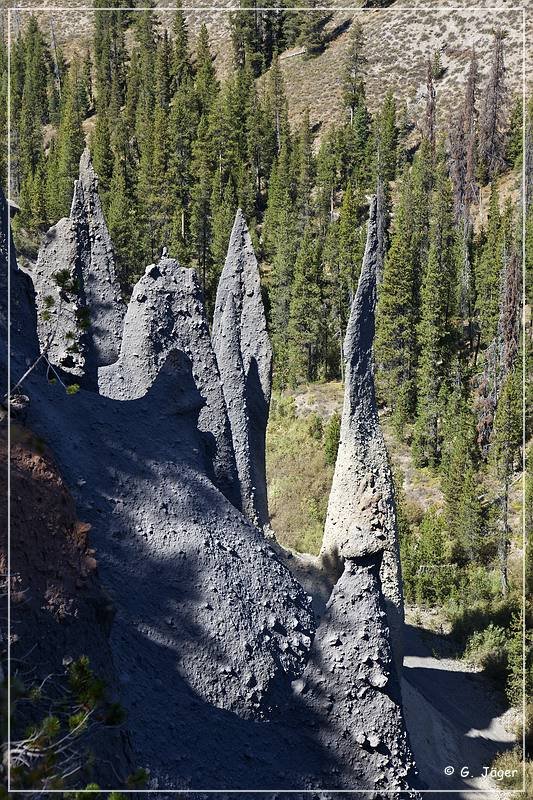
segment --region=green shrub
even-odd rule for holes
[[[308,422],[308,431],[310,436],[314,439],[319,441],[322,439],[324,431],[323,427],[323,423],[321,417],[317,414],[313,412],[309,417]]]
[[[508,668],[508,634],[505,629],[490,623],[484,631],[477,631],[469,637],[464,654],[467,659],[481,668],[490,676],[496,678],[506,677]]]
[[[495,782],[499,788],[511,790],[521,790],[523,783],[523,765],[521,747],[518,746],[513,749],[498,755],[491,765],[491,768],[502,773],[501,778],[499,775],[495,777]],[[519,796],[525,800],[533,800],[533,762],[526,760],[525,767],[525,792]],[[506,776],[506,772],[511,774]]]
[[[340,427],[341,421],[338,413],[334,412],[327,424],[325,429],[324,440],[324,450],[326,463],[329,465],[334,466],[336,461],[340,437]]]

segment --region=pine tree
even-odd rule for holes
[[[230,178],[222,188],[220,173],[217,173],[213,186],[211,201],[212,232],[211,251],[213,270],[209,277],[210,288],[207,293],[209,297],[214,298],[219,277],[225,262],[229,241],[237,207],[235,191]]]
[[[277,53],[274,57],[268,78],[267,95],[267,106],[272,116],[276,138],[277,152],[279,153],[281,149],[283,141],[288,136],[288,114],[283,75],[281,69]]]
[[[333,128],[323,135],[316,161],[316,177],[317,199],[316,207],[322,235],[326,233],[328,225],[333,219],[335,207],[335,197],[339,183],[340,161],[338,149],[338,138],[337,131]]]
[[[218,83],[216,79],[216,74],[213,62],[213,57],[210,48],[209,36],[206,25],[202,24],[198,37],[196,49],[196,53],[195,88],[201,114],[208,114],[218,91]]]
[[[79,169],[79,161],[85,145],[85,138],[82,127],[82,116],[79,101],[78,83],[80,74],[80,67],[78,61],[74,60],[70,66],[64,91],[64,98],[57,140],[57,208],[61,216],[68,215],[72,197],[74,180],[78,177]]]
[[[176,10],[172,27],[173,41],[171,74],[172,76],[172,91],[174,92],[186,81],[192,76],[192,66],[189,53],[189,37],[186,17],[181,7],[181,1],[176,4]]]
[[[476,105],[478,86],[478,63],[476,54],[473,48],[470,62],[463,108],[463,126],[465,141],[465,186],[464,203],[467,209],[477,199],[478,189],[476,181],[478,140],[477,135],[477,109]]]
[[[520,166],[522,155],[523,125],[523,97],[517,96],[512,106],[508,129],[508,133],[506,139],[506,162],[516,167]]]
[[[295,264],[290,306],[288,327],[289,371],[291,383],[295,384],[316,379],[318,372],[323,315],[320,268],[320,254],[319,245],[310,225],[304,234]]]
[[[460,384],[454,390],[450,396],[444,417],[442,429],[442,456],[440,469],[445,500],[445,513],[448,532],[452,539],[459,544],[468,559],[474,560],[479,551],[484,528],[483,513],[480,498],[481,493],[476,474],[476,468],[479,458],[476,440],[476,421],[468,402],[464,389]]]
[[[300,22],[300,26],[298,42],[304,46],[307,58],[312,58],[317,56],[324,51],[326,44],[326,36],[324,27],[328,19],[327,15],[322,11],[318,10],[306,10],[302,15]],[[316,0],[310,0],[309,4],[313,9],[320,4]]]
[[[191,234],[194,251],[194,256],[200,275],[202,286],[206,291],[208,273],[211,263],[211,239],[212,235],[211,220],[211,199],[213,180],[213,169],[209,153],[209,129],[207,119],[202,116],[198,128],[198,135],[193,145],[193,160],[191,169],[193,177],[193,183],[191,193]]]
[[[125,163],[123,154],[118,150],[115,154],[112,177],[110,185],[107,205],[106,220],[117,256],[119,280],[123,286],[131,283],[140,276],[138,272],[143,267],[138,262],[138,226],[135,220],[135,208],[127,188],[127,167]]]
[[[498,510],[496,529],[500,578],[502,594],[506,595],[508,591],[508,581],[507,568],[510,532],[509,515],[509,498],[513,472],[518,463],[518,458],[522,442],[522,417],[520,379],[518,371],[514,371],[506,377],[496,411],[494,426],[491,438],[490,459],[500,490],[496,503]]]
[[[476,278],[477,298],[476,305],[479,321],[481,342],[486,345],[490,343],[496,334],[498,320],[503,259],[503,238],[502,221],[499,208],[499,198],[497,185],[494,181],[491,186],[491,191],[488,214],[487,228],[482,245],[479,249],[480,254],[476,266]]]
[[[339,132],[340,170],[341,181],[345,183],[350,177],[355,183],[366,184],[371,176],[371,157],[369,150],[371,142],[370,117],[363,92],[354,113],[352,123],[342,127]]]
[[[358,20],[354,20],[351,27],[348,48],[345,60],[342,82],[342,96],[343,106],[349,110],[350,125],[352,125],[356,108],[364,99],[364,76],[368,59],[365,54],[364,43],[364,34],[362,25]]]
[[[420,352],[417,382],[418,406],[413,445],[413,453],[418,464],[436,466],[440,457],[441,433],[439,428],[442,416],[456,335],[456,321],[457,299],[456,292],[457,270],[457,250],[454,226],[453,202],[451,186],[447,173],[443,153],[437,163],[430,235],[430,247],[427,267],[422,288],[421,303],[421,317],[418,329],[418,337]]]
[[[93,164],[99,178],[99,188],[101,193],[105,194],[109,188],[113,169],[113,154],[111,146],[111,138],[106,107],[99,100],[98,105],[98,111],[95,124],[90,139],[90,146]]]
[[[375,151],[375,176],[386,184],[394,180],[396,173],[399,130],[396,123],[396,102],[393,94],[389,91],[385,96],[380,112],[375,118],[373,144]]]
[[[295,151],[297,158],[296,194],[297,200],[297,206],[299,214],[301,229],[303,231],[309,222],[311,215],[311,199],[314,181],[315,166],[312,149],[313,143],[313,137],[309,120],[309,111],[306,109],[296,141]]]
[[[342,206],[340,210],[338,235],[339,239],[339,280],[344,302],[343,330],[347,322],[347,318],[357,287],[366,241],[366,226],[364,222],[365,211],[362,198],[356,194],[350,181],[349,181],[343,196]]]
[[[392,408],[395,427],[401,434],[405,423],[415,409],[416,385],[415,381],[417,352],[416,333],[419,311],[418,285],[419,277],[416,273],[416,261],[413,238],[413,190],[411,176],[406,168],[402,181],[401,192],[394,219],[390,249],[385,260],[383,278],[378,297],[375,347],[376,361],[380,369],[380,379],[387,403]]]
[[[479,151],[480,161],[486,176],[491,180],[500,173],[505,165],[506,142],[507,132],[507,91],[505,79],[504,50],[505,31],[499,29],[494,31],[494,46],[491,70],[484,92],[484,104],[480,122]]]
[[[424,138],[428,141],[432,159],[434,159],[436,146],[436,93],[433,78],[433,74],[431,60],[428,59],[427,67],[426,88],[426,109],[424,129]]]

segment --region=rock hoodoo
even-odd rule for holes
[[[401,631],[403,623],[403,605],[396,517],[392,476],[387,454],[378,419],[373,377],[372,351],[375,325],[376,275],[379,260],[379,241],[376,228],[376,198],[371,201],[367,239],[360,279],[352,307],[344,344],[345,372],[345,392],[338,453],[328,507],[321,556],[324,563],[341,565],[349,559],[371,556],[382,558],[380,573],[381,583],[387,606],[387,613],[392,635],[394,652],[399,668],[402,664]]]
[[[398,678],[392,658],[379,571],[392,519],[377,431],[370,364],[374,288],[369,245],[347,340],[350,365],[347,408],[362,427],[359,433],[342,421],[356,451],[351,486],[367,483],[357,497],[382,491],[371,519],[382,514],[381,528],[363,525],[362,507],[348,498],[347,512],[363,530],[362,537],[328,536],[328,553],[338,553],[336,581],[318,627],[308,595],[262,534],[223,493],[224,478],[231,484],[230,456],[237,449],[241,489],[246,457],[250,466],[250,492],[258,488],[257,469],[264,482],[264,436],[270,391],[271,355],[260,298],[259,277],[244,220],[238,213],[218,294],[214,336],[219,374],[194,273],[167,258],[149,267],[135,288],[125,318],[120,354],[113,364],[99,365],[97,382],[84,384],[72,397],[36,368],[23,383],[29,402],[27,422],[33,433],[47,442],[76,503],[76,516],[91,526],[90,546],[96,549],[97,575],[117,611],[109,636],[110,659],[126,715],[134,765],[149,768],[151,789],[217,790],[221,799],[234,789],[327,790],[350,788],[395,792],[412,788],[414,771],[402,716]],[[36,325],[31,291],[13,259],[11,265],[17,317],[28,326],[26,339],[15,338],[17,370],[32,356]],[[109,754],[104,748],[95,752],[95,781],[107,780],[99,759],[108,764]],[[266,519],[266,501],[250,493],[259,523]],[[28,641],[19,641],[13,654],[28,652]],[[384,528],[384,545],[371,545],[374,537]],[[8,268],[4,247],[0,251],[2,272]],[[337,531],[346,525],[337,508]],[[0,322],[5,319],[4,296],[0,300]],[[87,642],[87,631],[79,631],[79,642]],[[69,641],[77,639],[74,620]],[[247,415],[236,416],[239,402]]]
[[[250,236],[241,209],[236,215],[225,263],[218,286],[215,305],[212,336],[233,436],[244,513],[253,523],[263,526],[268,523],[268,511],[265,468],[265,440],[271,392],[272,350],[267,330],[265,313],[261,294],[260,275]],[[227,324],[230,316],[236,318],[233,326],[228,329]]]
[[[182,410],[188,409],[198,414],[198,429],[203,435],[204,452],[210,475],[216,484],[234,505],[240,507],[240,496],[231,433],[220,378],[204,311],[203,298],[195,273],[189,269],[182,269],[175,259],[162,258],[159,262],[148,266],[145,273],[134,287],[124,322],[124,330],[118,363],[100,369],[98,373],[99,390],[102,395],[119,400],[133,400],[144,396],[165,364],[168,372],[172,364],[177,372],[172,394],[178,407]]]
[[[98,182],[87,148],[81,156],[79,178],[75,183],[70,216],[62,219],[47,232],[33,275],[37,298],[39,339],[42,348],[47,347],[47,355],[52,364],[94,385],[97,367],[115,362],[119,353],[123,318],[125,311],[117,278],[112,244],[104,217],[98,193]]]

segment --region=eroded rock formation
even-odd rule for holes
[[[91,163],[87,148],[81,156],[79,178],[75,183],[70,216],[62,219],[47,232],[33,275],[37,298],[39,339],[42,348],[46,348],[50,363],[94,385],[97,367],[116,362],[120,347],[123,318],[125,311],[117,278],[112,244],[104,217],[98,193],[98,180]]]
[[[252,523],[264,526],[268,523],[268,511],[265,466],[265,440],[271,392],[272,350],[266,326],[266,319],[262,300],[259,269],[242,210],[238,209],[230,239],[228,252],[217,290],[212,335],[232,432],[241,490],[243,512]]]
[[[380,574],[382,589],[387,602],[387,612],[393,638],[394,651],[399,669],[402,663],[401,629],[403,624],[403,604],[396,517],[392,476],[385,445],[379,424],[374,388],[372,354],[375,326],[376,280],[380,259],[380,247],[376,224],[376,198],[371,201],[366,247],[357,291],[353,302],[344,343],[345,375],[345,392],[338,452],[326,519],[321,558],[327,568],[337,571],[345,560],[370,556],[382,559]]]
[[[64,478],[76,498],[78,517],[90,524],[99,577],[117,610],[109,641],[136,765],[150,768],[152,788],[216,789],[222,799],[226,789],[325,789],[350,788],[384,790],[409,789],[414,775],[399,701],[399,684],[392,659],[379,576],[381,548],[346,547],[341,540],[333,590],[318,628],[310,598],[262,534],[218,489],[205,438],[223,429],[222,386],[232,419],[232,403],[246,397],[247,424],[241,429],[231,426],[233,446],[241,446],[236,432],[242,430],[252,462],[254,437],[247,426],[251,419],[263,438],[270,390],[270,348],[266,339],[256,268],[242,217],[238,214],[219,295],[216,337],[222,384],[216,389],[219,379],[194,274],[167,258],[150,267],[136,286],[125,319],[120,355],[115,364],[99,367],[99,385],[84,386],[72,397],[36,368],[23,387],[30,398],[27,421],[33,432],[49,443]],[[28,323],[34,312],[25,277],[11,264],[18,314]],[[25,340],[17,339],[17,371],[34,350],[34,320]],[[358,363],[366,370],[367,331],[359,318],[352,348],[362,347]],[[222,423],[216,430],[200,419],[206,408]],[[252,389],[260,403],[249,403]]]
[[[120,357],[117,363],[100,369],[98,373],[99,390],[102,395],[119,400],[132,400],[143,397],[153,384],[165,364],[167,370],[176,369],[176,380],[173,389],[176,408],[196,414],[203,442],[199,458],[204,453],[207,472],[221,490],[235,506],[240,507],[240,494],[230,428],[216,361],[204,312],[202,294],[194,271],[180,268],[177,261],[163,257],[157,264],[150,264],[134,288],[125,318]]]

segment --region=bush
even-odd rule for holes
[[[324,450],[326,462],[329,465],[334,466],[336,461],[340,438],[340,429],[341,421],[338,413],[334,412],[327,424],[325,429],[324,442]]]
[[[491,768],[503,774],[495,776],[495,781],[498,787],[504,789],[521,790],[523,782],[523,767],[521,747],[517,747],[512,750],[499,754],[493,762]],[[533,762],[526,760],[525,767],[525,792],[520,796],[525,800],[533,800]],[[511,773],[509,776],[504,773]]]
[[[480,667],[490,676],[494,678],[506,677],[508,668],[508,651],[507,646],[508,634],[505,629],[490,623],[484,631],[477,631],[469,637],[465,650],[465,658]]]

